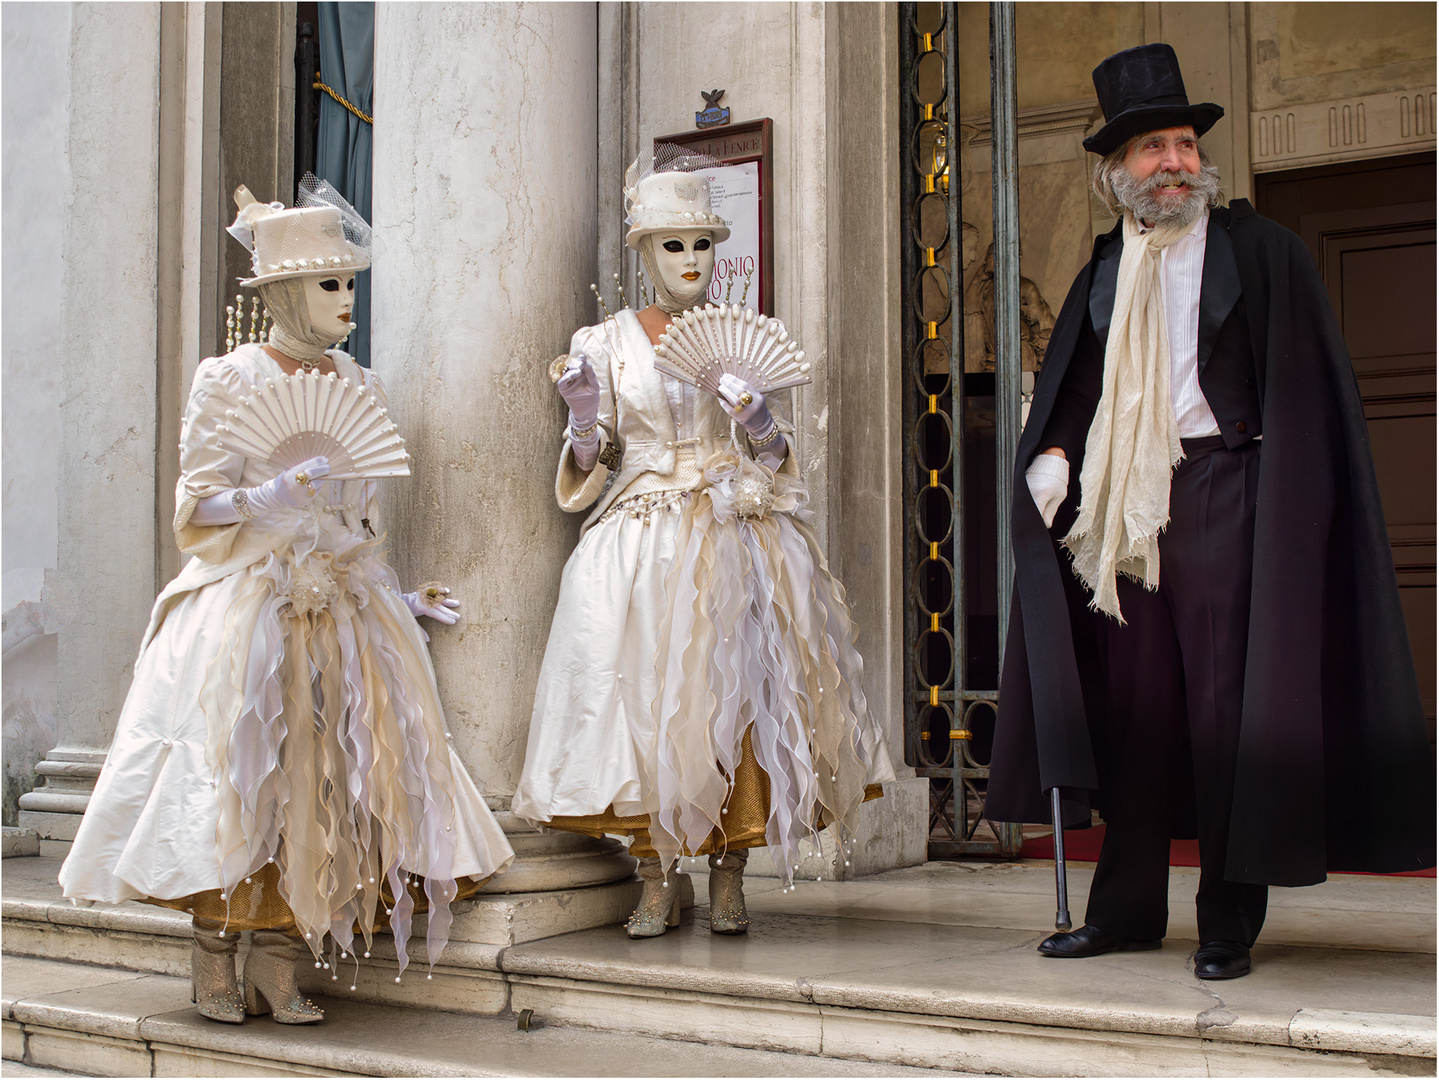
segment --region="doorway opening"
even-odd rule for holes
[[[1256,209],[1303,237],[1320,270],[1351,356],[1363,404],[1400,594],[1431,738],[1435,739],[1436,617],[1436,262],[1435,156],[1434,152],[1256,175]]]

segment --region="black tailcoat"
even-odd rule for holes
[[[1434,866],[1434,768],[1356,383],[1344,341],[1312,258],[1299,238],[1238,200],[1211,212],[1201,290],[1199,341],[1200,384],[1230,448],[1263,433],[1253,558],[1254,572],[1240,742],[1226,878],[1291,887],[1321,882],[1329,870],[1388,872]],[[1105,710],[1089,598],[1059,544],[1077,513],[1083,441],[1095,408],[1120,246],[1119,228],[1097,240],[1093,256],[1070,290],[1053,332],[1015,462],[1012,524],[1016,572],[986,810],[995,821],[1049,821],[1048,789],[1061,787],[1066,825],[1088,824],[1091,804],[1102,806],[1093,753]],[[1071,463],[1071,490],[1051,530],[1045,528],[1023,476],[1034,455],[1050,444],[1064,446]]]

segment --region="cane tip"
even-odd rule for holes
[[[1072,922],[1067,918],[1056,918],[1055,929],[1060,932],[1069,932],[1072,928]]]

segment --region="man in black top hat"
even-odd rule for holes
[[[1268,885],[1316,884],[1331,870],[1395,871],[1433,866],[1433,765],[1352,368],[1322,283],[1303,242],[1241,201],[1219,206],[1218,176],[1197,141],[1224,113],[1217,104],[1189,104],[1173,49],[1156,43],[1111,55],[1093,73],[1106,124],[1084,146],[1102,157],[1093,177],[1095,192],[1120,219],[1076,279],[1054,328],[1016,460],[1013,518],[1017,589],[1006,650],[987,809],[995,820],[1046,821],[1051,789],[1059,789],[1065,824],[1088,826],[1092,805],[1104,814],[1106,833],[1082,929],[1050,936],[1038,948],[1047,957],[1086,957],[1122,949],[1159,949],[1166,928],[1169,839],[1198,835],[1201,859],[1195,975],[1209,980],[1247,975],[1266,909]]]

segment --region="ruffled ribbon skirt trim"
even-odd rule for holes
[[[344,951],[352,951],[355,927],[369,944],[379,909],[385,909],[404,971],[415,902],[413,889],[422,888],[429,912],[426,949],[432,965],[447,943],[457,885],[454,869],[458,831],[454,767],[433,677],[417,626],[397,593],[392,570],[361,550],[352,561],[327,551],[270,559],[255,568],[227,612],[224,647],[210,664],[201,696],[220,807],[216,836],[221,900],[233,903],[243,885],[268,866],[293,922],[317,956],[327,931]]]
[[[750,747],[768,788],[766,839],[785,869],[800,864],[800,843],[828,821],[836,824],[842,847],[851,842],[855,813],[865,798],[868,779],[891,779],[892,766],[872,761],[863,732],[871,722],[862,688],[862,663],[842,585],[831,576],[813,533],[801,519],[806,498],[802,483],[783,474],[774,477],[732,449],[705,463],[706,485],[685,501],[676,542],[676,561],[667,586],[670,603],[660,628],[657,661],[661,690],[653,706],[657,735],[644,768],[652,784],[650,833],[655,850],[666,862],[683,851],[698,851],[715,830],[725,831],[724,812]]]

